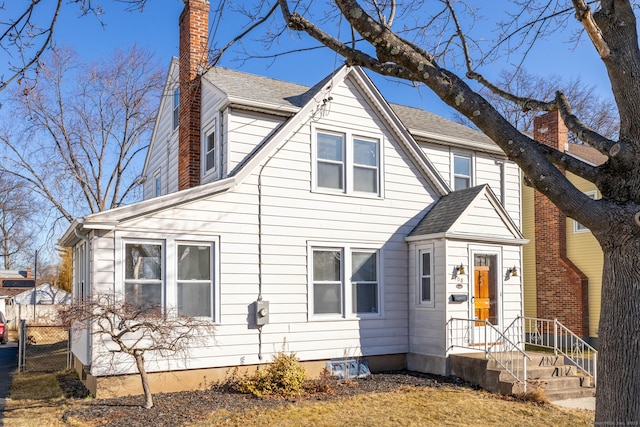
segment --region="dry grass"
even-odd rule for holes
[[[21,373],[14,375],[11,389],[11,393],[3,414],[3,422],[5,426],[28,427],[36,425],[43,426],[66,426],[61,420],[64,409],[65,399],[62,391],[59,386],[55,374],[47,373]]]
[[[309,401],[272,409],[252,410],[242,413],[219,411],[212,413],[208,419],[196,426],[296,426],[443,426],[540,426],[544,425],[563,426],[591,426],[595,419],[592,411],[567,409],[548,404],[539,404],[510,399],[486,392],[454,387],[419,387],[411,386],[388,392],[363,394],[347,398],[318,402]],[[43,373],[26,373],[15,375],[10,399],[8,399],[2,422],[8,427],[37,426],[62,426],[91,427],[99,424],[99,419],[87,425],[74,419],[73,424],[64,423],[61,418],[67,408],[86,404],[86,400],[65,399],[55,374]]]
[[[327,402],[320,402],[298,405],[291,405],[283,409],[255,410],[240,414],[219,411],[204,422],[195,425],[201,427],[213,425],[236,426],[280,426],[284,427],[301,425],[316,426],[489,426],[592,426],[594,421],[594,415],[592,411],[567,409],[549,405],[541,405],[505,399],[490,393],[465,389],[443,388],[412,388],[400,389],[392,392],[361,395],[350,398]]]

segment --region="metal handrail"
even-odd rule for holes
[[[571,363],[592,379],[594,387],[597,383],[597,361],[598,351],[556,319],[553,320],[519,316],[516,320],[522,319],[522,332],[520,335],[526,344],[529,344],[553,349],[555,355],[560,353]],[[516,323],[514,322],[510,327]]]
[[[518,382],[522,384],[523,390],[526,393],[527,379],[527,371],[526,362],[532,358],[528,355],[519,346],[520,343],[515,343],[506,335],[487,320],[483,320],[456,318],[449,318],[447,331],[449,338],[449,348],[458,347],[479,350],[475,342],[474,344],[470,334],[473,328],[483,327],[483,333],[484,337],[482,344],[484,348],[485,357],[490,358],[493,360]],[[492,331],[492,336],[497,339],[490,343],[488,339],[489,335],[487,330]],[[461,330],[465,331],[462,336],[453,332]],[[462,324],[462,328],[454,327],[454,323],[458,324]],[[522,369],[519,369],[520,356],[522,361]],[[500,349],[494,352],[494,348]],[[477,324],[482,322],[482,326]],[[519,353],[519,357],[515,356]]]

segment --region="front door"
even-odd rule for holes
[[[497,260],[498,256],[494,254],[486,254],[476,253],[473,255],[474,265],[473,269],[474,279],[474,291],[473,298],[474,318],[478,320],[486,320],[495,325],[499,322],[498,309],[498,287]]]
[[[497,338],[491,327],[485,327],[485,320],[494,325],[499,324],[498,299],[498,254],[477,253],[473,253],[473,285],[472,308],[475,321],[474,342],[477,345],[496,342]]]

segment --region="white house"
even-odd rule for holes
[[[31,305],[42,305],[63,304],[67,304],[71,302],[71,294],[68,292],[53,285],[47,283],[43,283],[33,288],[28,289],[21,293],[14,295],[13,300],[14,304]]]
[[[181,58],[172,61],[144,169],[144,201],[75,220],[60,241],[74,250],[74,298],[113,292],[177,309],[184,314],[208,318],[217,326],[214,338],[190,351],[188,359],[148,359],[153,389],[166,391],[193,387],[224,375],[229,367],[254,365],[266,362],[284,346],[308,364],[309,373],[318,372],[327,360],[344,357],[366,356],[372,370],[401,367],[446,375],[449,349],[445,328],[449,318],[484,319],[503,326],[522,313],[521,277],[505,274],[521,267],[520,182],[518,169],[485,135],[422,110],[388,103],[360,67],[342,67],[311,88],[222,68],[213,68],[197,77],[207,39],[208,2],[189,0],[181,17]],[[133,364],[108,364],[98,357],[108,351],[102,338],[84,333],[72,341],[75,364],[94,395],[138,393],[138,379],[110,381],[110,376],[135,373]],[[257,308],[268,308],[267,317],[256,316]]]

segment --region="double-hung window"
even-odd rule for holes
[[[317,135],[317,183],[318,187],[344,190],[345,158],[345,152],[344,135],[340,134],[319,133]]]
[[[175,88],[173,94],[173,127],[174,131],[178,127],[179,123],[179,107],[180,95],[179,88]]]
[[[125,255],[124,253],[125,273],[124,283],[125,291],[125,299],[128,304],[137,305],[148,307],[161,307],[163,303],[164,280],[163,271],[163,245],[159,242],[131,242],[124,245]]]
[[[365,137],[345,132],[341,133],[324,131],[316,131],[316,179],[315,186],[319,189],[338,190],[343,193],[354,193],[380,195],[381,168],[380,155],[380,139]]]
[[[215,132],[216,131],[212,130],[205,135],[204,151],[205,155],[204,157],[205,169],[204,167],[205,173],[210,171],[215,170],[216,162],[216,151],[215,136]]]
[[[177,243],[177,299],[178,313],[184,315],[192,317],[213,317],[213,248],[211,244],[189,243]]]
[[[434,300],[433,264],[433,254],[432,249],[423,249],[418,251],[418,263],[417,267],[418,275],[418,305],[433,306]]]
[[[314,303],[313,314],[342,314],[342,293],[343,289],[342,276],[342,251],[333,249],[315,249],[313,252],[313,299]]]
[[[331,315],[344,316],[346,311],[351,315],[380,313],[379,296],[379,250],[374,250],[345,247],[333,248],[316,248],[311,250],[312,262],[311,284],[312,300],[312,315]]]
[[[378,280],[377,257],[377,252],[374,251],[360,252],[353,251],[352,254],[352,270],[351,274],[352,292],[352,311],[355,313],[378,313]]]
[[[472,166],[471,157],[467,155],[455,154],[453,156],[453,184],[454,190],[459,190],[469,188],[472,186]]]

